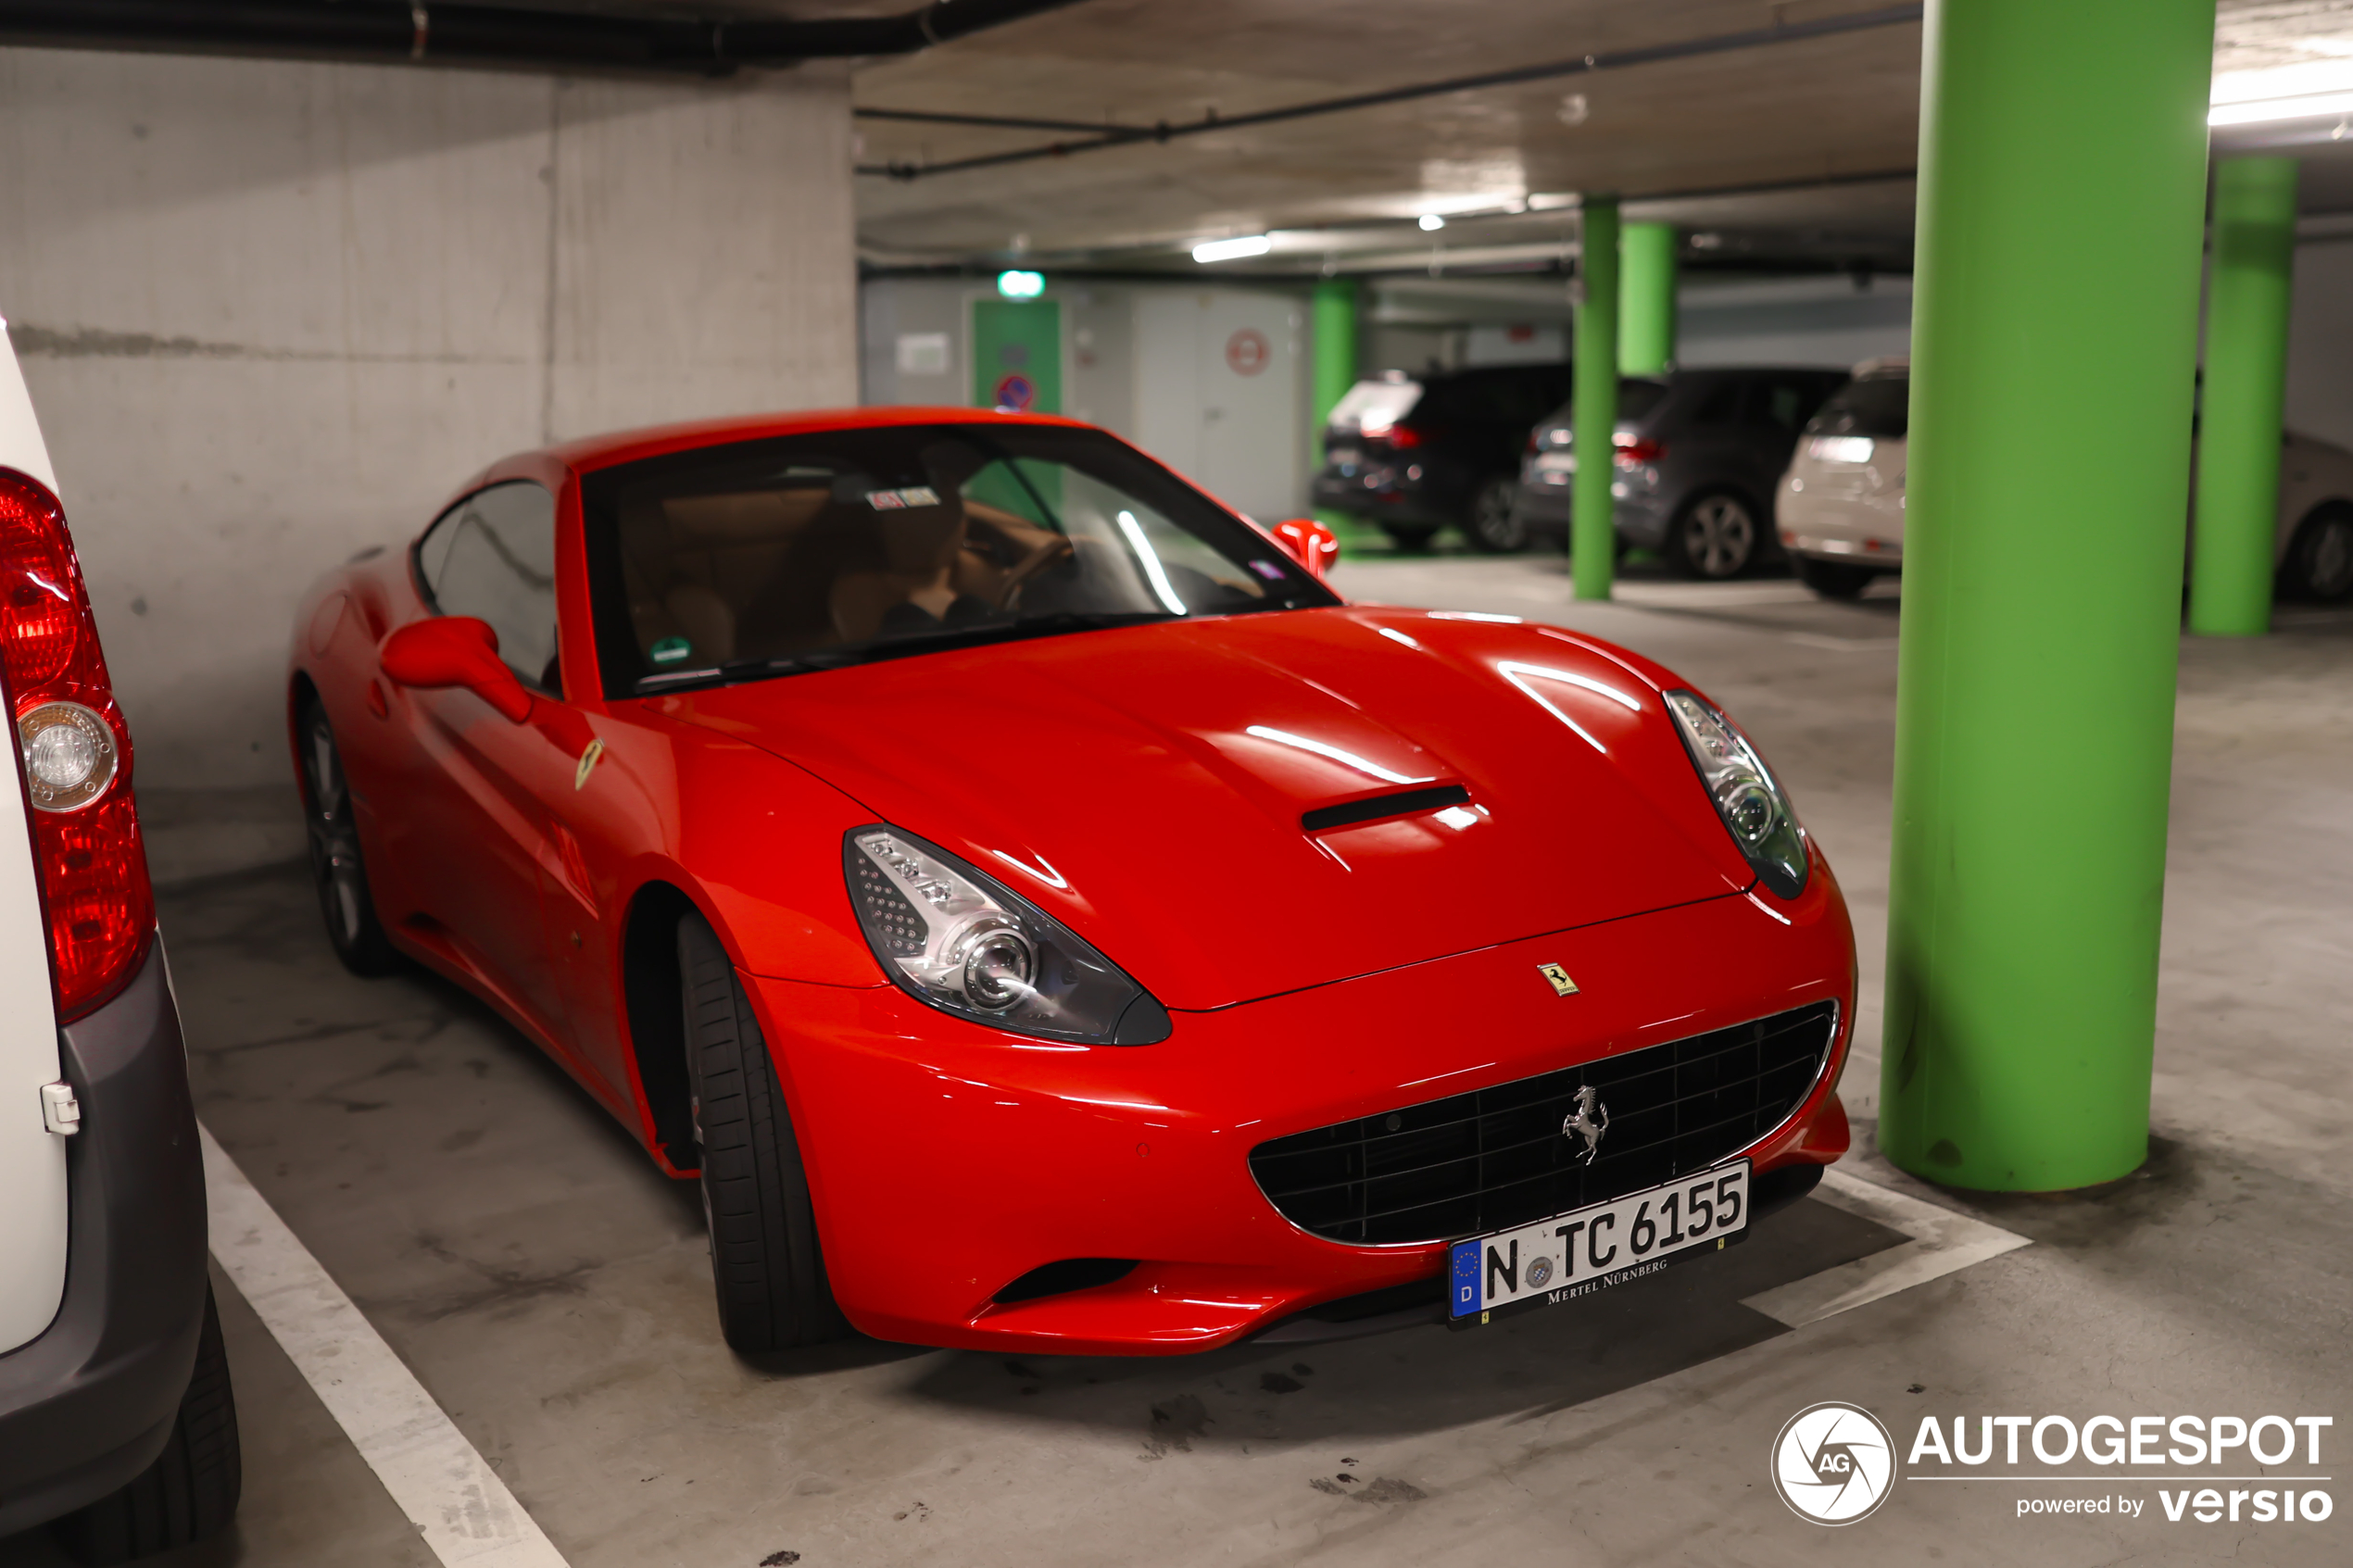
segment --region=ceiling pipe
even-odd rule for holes
[[[741,68],[782,66],[814,58],[902,55],[1066,6],[1077,0],[941,0],[896,16],[805,19],[632,14],[417,0],[0,0],[0,43],[41,46],[484,67],[535,70],[726,75]]]

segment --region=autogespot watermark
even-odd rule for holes
[[[1895,1479],[1894,1441],[1885,1426],[1862,1408],[1839,1402],[1823,1402],[1801,1411],[1781,1427],[1773,1446],[1772,1474],[1776,1490],[1787,1505],[1803,1518],[1825,1525],[1846,1525],[1868,1516],[1887,1501]]]
[[[2100,1515],[2170,1524],[2319,1524],[2334,1516],[2333,1475],[2322,1458],[2322,1435],[2334,1425],[2331,1416],[2142,1415],[1990,1415],[1923,1416],[1899,1467],[1896,1444],[1884,1424],[1859,1406],[1829,1401],[1806,1408],[1786,1423],[1774,1441],[1770,1473],[1779,1496],[1800,1517],[1830,1526],[1855,1523],[1876,1512],[1901,1483],[1970,1482],[2038,1487],[2015,1499],[2015,1517]],[[2094,1495],[2044,1494],[2039,1487],[2100,1483],[2104,1489]]]

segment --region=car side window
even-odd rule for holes
[[[545,691],[560,694],[555,589],[555,497],[536,483],[520,481],[490,486],[461,502],[438,520],[417,549],[419,572],[435,608],[442,614],[478,617],[497,631],[501,657],[522,682]]]
[[[1706,390],[1692,417],[1692,423],[1698,427],[1719,428],[1733,426],[1741,421],[1743,399],[1746,387],[1744,383],[1737,379],[1727,378]]]

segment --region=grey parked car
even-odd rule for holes
[[[1711,579],[1733,578],[1778,553],[1772,523],[1772,502],[1802,427],[1847,377],[1847,371],[1803,368],[1680,370],[1662,379],[1622,382],[1614,445],[1614,527],[1623,545],[1655,551],[1686,575]],[[1560,535],[1568,530],[1576,461],[1569,411],[1563,408],[1534,430],[1524,462],[1516,513],[1529,532]]]

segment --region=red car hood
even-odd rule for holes
[[[1210,1009],[1541,934],[1739,892],[1754,879],[1714,815],[1656,695],[1659,671],[1569,633],[1485,619],[1358,607],[1144,625],[948,651],[658,699],[670,714],[741,738],[810,770],[886,821],[950,849],[1067,922],[1174,1009]],[[1450,786],[1467,791],[1467,805],[1310,834],[1302,814],[1382,795]]]

